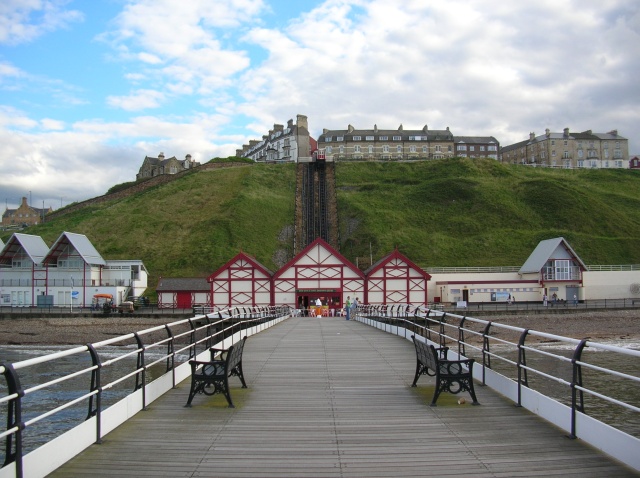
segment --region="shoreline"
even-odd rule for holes
[[[81,345],[98,342],[176,321],[175,317],[148,318],[144,317],[119,317],[64,318],[0,319],[0,345]],[[573,314],[555,314],[527,313],[508,315],[484,316],[477,318],[497,324],[503,324],[579,340],[586,339],[596,342],[626,341],[640,343],[640,309],[624,309],[626,310],[578,311]],[[543,338],[530,336],[529,342],[549,342]],[[508,335],[518,336],[516,332],[510,334],[500,331],[501,337]]]

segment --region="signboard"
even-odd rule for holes
[[[335,293],[338,291],[335,289],[297,289],[296,292],[299,293]]]
[[[71,292],[71,296],[73,299],[77,299],[79,296],[79,291],[73,291]]]

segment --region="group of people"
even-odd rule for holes
[[[354,313],[358,305],[358,299],[356,296],[352,301],[349,295],[347,298],[344,309],[344,315],[346,315],[346,320],[350,320],[352,312]],[[316,310],[315,308],[316,316],[321,316],[321,310],[323,306],[322,300],[318,297],[315,302]],[[313,313],[309,314],[313,316]]]
[[[345,305],[345,308],[346,320],[350,320],[351,315],[352,311],[354,314],[358,304],[358,298],[356,297],[355,296],[352,302],[349,295],[347,298]]]

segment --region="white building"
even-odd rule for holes
[[[7,243],[0,251],[0,304],[8,306],[71,306],[86,307],[91,306],[95,294],[110,294],[116,306],[131,296],[139,296],[146,290],[148,273],[141,260],[104,260],[86,236],[64,231],[51,247],[47,247],[41,237],[18,233],[13,234]]]
[[[546,295],[549,304],[555,299],[560,302],[591,300],[640,298],[640,266],[586,266],[564,238],[560,237],[541,241],[525,262],[520,268],[497,268],[493,271],[480,270],[474,271],[465,268],[437,271],[431,271],[431,277],[429,295],[435,302],[460,303],[505,302],[510,299],[519,302],[541,302]]]

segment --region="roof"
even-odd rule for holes
[[[166,278],[160,277],[156,289],[159,292],[189,291],[209,291],[211,287],[208,283],[206,278]]]
[[[67,232],[63,232],[56,241],[43,261],[48,263],[59,257],[66,246],[67,245],[71,245],[78,253],[87,264],[106,266],[106,262],[98,252],[90,241],[85,235]]]
[[[426,125],[423,129],[411,130],[405,129],[401,126],[397,129],[379,129],[375,126],[374,129],[355,129],[350,125],[348,129],[336,130],[324,130],[322,134],[318,137],[318,142],[332,142],[327,140],[327,136],[332,138],[334,143],[336,141],[333,137],[343,137],[343,140],[357,136],[365,137],[369,136],[373,136],[375,140],[379,141],[381,136],[389,138],[400,137],[402,141],[408,141],[410,136],[413,138],[418,137],[424,140],[432,141],[443,140],[453,141],[453,135],[449,129],[441,130],[430,130]],[[388,139],[384,139],[381,141],[388,141]]]
[[[367,277],[382,267],[389,262],[394,259],[398,259],[404,262],[423,276],[427,280],[431,280],[431,275],[429,274],[410,260],[396,249],[394,251],[382,258],[376,262],[369,268],[364,272]]]
[[[519,271],[520,274],[531,273],[536,273],[540,272],[546,263],[553,255],[557,248],[561,246],[577,261],[582,269],[586,270],[587,268],[583,261],[576,254],[566,240],[562,237],[555,238],[541,241],[540,242],[522,266]]]
[[[364,273],[332,247],[327,242],[320,238],[317,238],[304,249],[282,267],[274,274],[273,279],[277,279],[286,271],[295,264],[310,251],[317,246],[323,247],[330,252],[333,256],[337,258],[347,267],[356,273],[360,277],[364,279],[365,277]]]
[[[20,249],[24,250],[34,264],[38,264],[42,263],[44,258],[49,250],[48,246],[40,236],[31,235],[19,233],[14,233],[10,238],[6,245],[4,245],[0,253],[0,263],[8,264]]]
[[[270,278],[272,277],[273,273],[267,268],[259,262],[254,258],[250,256],[243,252],[240,252],[225,264],[211,274],[209,276],[206,280],[209,282],[213,282],[223,271],[228,269],[235,263],[240,259],[244,260],[250,264],[256,269],[260,270],[263,274]]]
[[[496,138],[492,136],[454,136],[454,143],[478,144],[488,144],[492,143],[499,144]]]

